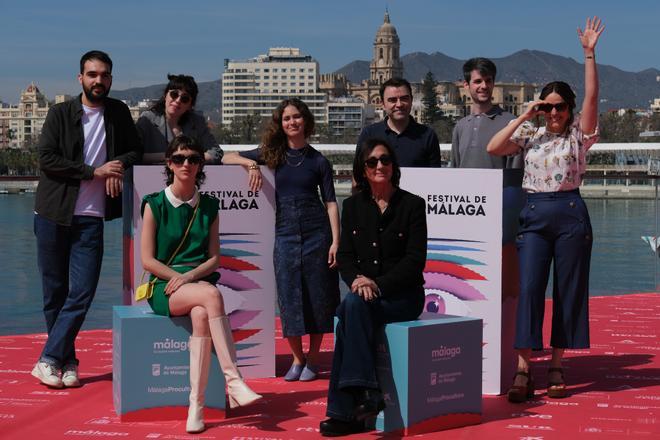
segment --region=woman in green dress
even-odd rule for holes
[[[190,403],[186,428],[188,432],[200,432],[205,429],[202,412],[211,356],[211,344],[214,345],[227,385],[227,392],[231,408],[250,404],[261,398],[245,384],[237,367],[235,350],[230,324],[225,312],[222,296],[215,284],[220,275],[215,271],[219,267],[218,200],[205,194],[200,194],[197,188],[202,182],[205,176],[203,172],[204,151],[196,141],[186,136],[178,136],[170,144],[165,154],[166,164],[167,188],[160,192],[145,196],[142,205],[143,222],[141,240],[141,256],[144,269],[151,273],[154,281],[153,294],[148,302],[156,314],[168,316],[191,315],[193,332],[189,342],[190,360]]]

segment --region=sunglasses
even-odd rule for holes
[[[183,165],[186,159],[190,165],[196,165],[201,164],[203,160],[201,156],[197,154],[187,155],[180,154],[176,154],[171,156],[169,160],[176,165]]]
[[[179,99],[181,103],[186,104],[190,103],[192,100],[191,96],[185,93],[173,89],[168,92],[170,98],[175,102],[178,98]]]
[[[376,168],[379,161],[383,166],[387,166],[392,164],[392,158],[388,155],[384,154],[377,158],[378,157],[372,157],[366,160],[365,164],[368,168],[372,169]]]
[[[568,108],[568,104],[564,102],[560,103],[554,104],[551,104],[547,103],[538,105],[537,108],[538,110],[546,113],[550,113],[551,112],[553,108],[558,112],[563,112],[567,110]]]

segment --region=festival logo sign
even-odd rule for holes
[[[426,202],[427,226],[428,230],[427,257],[424,273],[426,296],[424,312],[480,318],[483,322],[483,393],[496,394],[500,393],[502,303],[502,172],[498,170],[456,169],[420,169],[402,168],[401,187],[423,198]],[[438,359],[451,352],[450,348],[442,347],[435,351]]]

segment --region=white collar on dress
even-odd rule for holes
[[[199,193],[196,187],[193,195],[191,199],[187,201],[183,201],[177,198],[173,193],[171,189],[171,185],[165,189],[165,194],[169,202],[176,208],[184,204],[189,204],[192,208],[196,206],[199,200]]]

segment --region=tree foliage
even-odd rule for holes
[[[219,125],[215,127],[211,130],[219,144],[259,144],[261,133],[263,133],[268,122],[269,118],[261,116],[257,114],[248,114],[243,116],[237,116],[229,126]]]
[[[422,101],[423,105],[421,118],[423,123],[427,125],[431,125],[438,120],[439,120],[442,114],[438,106],[438,103],[436,91],[436,87],[437,83],[434,78],[433,74],[429,71],[426,75],[422,83]]]
[[[4,149],[0,150],[0,175],[21,176],[31,176],[38,175],[38,155],[36,149],[32,148],[27,149]]]

